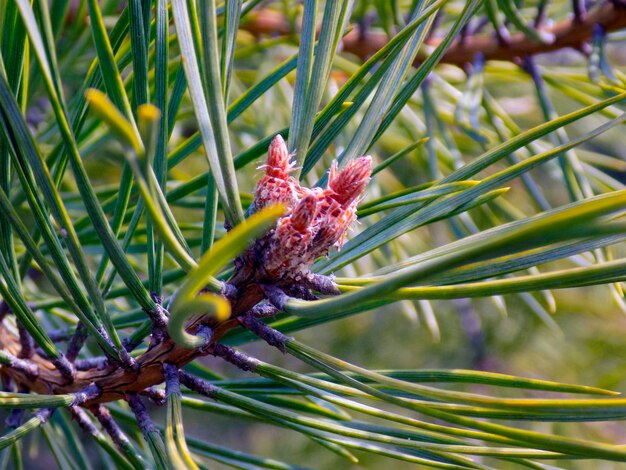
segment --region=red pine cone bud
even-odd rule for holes
[[[366,156],[358,158],[351,162],[342,170],[337,173],[335,168],[329,175],[328,189],[334,191],[332,197],[345,207],[349,205],[359,197],[369,182],[372,169],[372,160],[370,156]]]
[[[281,136],[277,135],[270,145],[264,175],[258,183],[256,189],[253,211],[274,203],[283,203],[290,209],[289,213],[278,220],[276,228],[268,233],[260,243],[262,248],[262,268],[263,276],[276,280],[280,279],[295,282],[310,277],[309,267],[318,257],[325,256],[333,246],[338,248],[342,245],[348,230],[356,218],[356,207],[360,196],[369,182],[372,169],[372,159],[368,156],[357,158],[340,171],[334,161],[329,174],[329,180],[327,189],[302,187],[297,180],[289,177],[291,165],[286,145]]]
[[[296,189],[289,176],[290,167],[289,156],[286,144],[279,134],[273,140],[269,147],[267,164],[261,167],[265,169],[265,175],[261,178],[257,184],[255,192],[254,204],[251,212],[255,212],[271,204],[284,204],[290,209],[296,201]]]
[[[266,169],[266,175],[283,179],[287,179],[289,175],[290,165],[290,156],[285,142],[279,133],[272,141],[269,147]]]
[[[317,199],[314,194],[309,194],[299,201],[292,211],[291,218],[291,223],[295,230],[302,232],[303,231],[310,226],[317,212]]]

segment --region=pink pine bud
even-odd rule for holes
[[[270,144],[267,162],[264,166],[265,170],[265,175],[261,178],[256,186],[254,204],[251,212],[255,212],[271,204],[281,203],[291,209],[296,199],[296,187],[289,176],[290,167],[288,150],[284,141],[280,135],[277,135]]]
[[[295,230],[302,232],[308,227],[310,226],[317,212],[317,199],[315,195],[309,194],[298,202],[294,208],[291,215],[291,222]]]
[[[290,169],[290,165],[289,161],[290,157],[287,146],[281,135],[278,133],[272,141],[269,147],[266,170],[266,174],[270,176],[286,179]]]
[[[297,180],[289,176],[292,165],[289,161],[289,155],[287,147],[281,136],[277,135],[270,144],[265,172],[256,187],[253,212],[274,203],[284,203],[290,210],[289,214],[279,219],[275,227],[259,242],[262,249],[262,260],[261,273],[264,278],[276,280],[297,282],[307,279],[309,266],[320,256],[326,256],[333,247],[339,248],[343,244],[347,232],[356,219],[356,207],[360,196],[370,180],[372,168],[372,159],[368,156],[359,158],[351,162],[343,169],[339,171],[337,162],[333,162],[329,175],[327,189],[302,187]]]
[[[314,235],[310,226],[317,212],[317,200],[315,196],[310,194],[298,202],[290,214],[279,219],[276,229],[270,235],[264,255],[264,266],[267,276],[275,278],[288,277],[300,272],[305,262],[305,256]]]
[[[351,162],[342,170],[337,172],[336,168],[330,171],[328,187],[334,193],[332,197],[345,207],[349,205],[359,197],[367,185],[370,179],[372,168],[372,160],[370,156],[363,156]]]

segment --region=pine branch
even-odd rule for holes
[[[505,41],[501,41],[496,37],[483,34],[470,34],[458,39],[442,57],[441,62],[462,66],[472,61],[476,54],[482,54],[486,60],[516,61],[523,57],[571,48],[579,50],[592,39],[594,28],[600,24],[608,34],[626,27],[626,7],[618,2],[604,2],[601,6],[586,12],[586,15],[575,15],[570,19],[565,19],[541,30],[554,36],[554,41],[550,43],[537,43],[522,33],[514,33]],[[291,22],[280,13],[274,10],[264,9],[249,17],[241,26],[256,37],[264,35],[288,35],[296,33]],[[386,45],[389,39],[385,33],[373,31],[363,31],[358,27],[342,39],[343,51],[366,59]],[[439,44],[440,40],[435,35],[427,43],[433,47]],[[414,65],[419,65],[424,59],[424,55],[418,55]]]

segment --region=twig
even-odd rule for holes
[[[535,19],[533,24],[535,28],[539,28],[542,25],[546,18],[546,13],[549,0],[543,0],[538,4],[537,9],[537,11]]]
[[[152,335],[151,342],[161,342],[167,333],[167,325],[168,319],[166,311],[162,306],[162,300],[160,296],[152,292],[151,296],[156,304],[155,308],[146,312],[152,323]]]
[[[178,374],[178,368],[174,364],[168,363],[163,364],[164,378],[165,376],[166,396],[168,397],[172,395],[181,395],[180,386],[180,382]]]
[[[161,388],[153,387],[149,387],[140,393],[140,395],[147,397],[151,402],[159,406],[165,405],[166,399],[166,392]]]
[[[264,284],[262,288],[268,300],[275,308],[279,310],[283,310],[289,298],[282,289],[273,285],[269,284]]]
[[[255,372],[258,365],[259,361],[249,356],[244,353],[233,348],[222,344],[216,344],[214,348],[214,355],[218,356],[222,358],[244,371]]]
[[[592,38],[594,24],[600,24],[608,33],[626,27],[626,9],[620,2],[609,2],[589,11],[579,21],[574,18],[563,20],[543,30],[554,35],[554,41],[549,44],[538,44],[521,33],[513,33],[505,44],[491,36],[486,35],[468,36],[463,43],[456,42],[441,59],[441,63],[460,65],[472,60],[476,53],[482,52],[486,60],[495,60],[514,61],[520,57],[554,51],[566,48],[577,49]],[[293,32],[291,23],[279,12],[267,9],[263,9],[254,15],[248,15],[249,19],[241,27],[256,36],[275,34],[289,35]],[[362,36],[357,28],[343,38],[343,51],[365,59],[383,47],[389,41],[386,34],[370,30]],[[434,38],[428,42],[433,46],[438,45],[438,40]],[[416,59],[416,64],[420,64],[425,56],[421,55]]]
[[[81,321],[77,325],[76,329],[70,340],[67,348],[66,357],[70,363],[74,363],[78,355],[88,336],[88,332],[86,328]]]
[[[64,327],[59,329],[51,331],[47,333],[49,337],[54,343],[66,341],[72,338],[75,329],[72,327]]]
[[[73,394],[74,398],[71,405],[76,406],[81,405],[87,402],[96,398],[100,395],[101,391],[100,387],[98,387],[94,382],[86,387],[82,390]]]
[[[279,349],[280,351],[285,352],[285,345],[291,338],[278,331],[270,327],[260,320],[250,316],[243,316],[239,318],[239,322],[247,329],[269,344]],[[214,347],[217,348],[219,344]]]
[[[104,405],[97,405],[90,408],[91,411],[115,444],[126,456],[133,456],[137,453],[131,442],[113,418],[109,410]]]
[[[39,374],[39,369],[38,365],[28,360],[19,358],[6,351],[3,351],[3,355],[8,363],[6,366],[22,373],[26,376],[31,379],[35,379]]]
[[[5,423],[8,428],[15,429],[19,427],[22,422],[26,409],[12,409],[8,417],[6,418]]]
[[[85,411],[81,408],[77,406],[70,406],[69,409],[73,419],[77,422],[79,426],[84,432],[93,436],[96,436],[99,432]]]
[[[157,427],[151,419],[144,404],[138,394],[133,393],[128,395],[127,400],[131,409],[135,415],[139,427],[143,433],[144,437],[148,438],[150,434],[155,432],[158,433],[159,431]]]
[[[47,423],[50,418],[56,409],[57,408],[49,408],[45,409],[40,409],[33,414],[41,420],[41,424],[43,424]]]
[[[23,359],[28,359],[32,358],[35,352],[35,343],[32,337],[18,320],[17,325],[20,339],[21,349],[19,357]]]
[[[142,343],[144,338],[143,337],[139,338],[128,337],[123,339],[122,344],[125,350],[130,353],[131,352],[135,349]]]
[[[341,293],[336,284],[332,276],[327,276],[314,273],[309,273],[302,281],[304,286],[325,295],[340,295]]]
[[[103,370],[107,368],[109,364],[108,358],[102,356],[100,357],[96,357],[76,360],[75,364],[75,368],[80,371],[83,371],[92,369],[99,370]]]
[[[290,285],[288,286],[283,286],[283,290],[288,296],[293,297],[299,299],[310,301],[319,300],[319,297],[312,293],[311,289],[308,288],[301,285]]]
[[[260,318],[273,317],[279,313],[278,309],[272,305],[264,302],[261,302],[251,309],[251,310],[246,314],[255,318]]]
[[[73,364],[67,359],[65,355],[60,355],[59,357],[51,360],[51,362],[56,368],[59,372],[62,377],[69,383],[74,383],[76,376],[76,370]]]
[[[18,428],[21,424],[26,410],[17,408],[16,409],[12,409],[8,417],[6,418],[5,423],[8,427],[14,429]],[[24,393],[28,393],[28,389],[24,387],[19,387],[19,392]]]
[[[179,376],[181,383],[191,390],[192,390],[205,396],[215,399],[218,388],[210,383],[192,375],[184,371],[180,370],[179,372]]]

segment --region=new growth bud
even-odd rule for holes
[[[334,194],[332,197],[345,207],[357,199],[362,193],[369,182],[372,168],[372,160],[370,156],[365,156],[356,159],[348,164],[345,168],[337,173],[336,168],[329,176],[328,187]]]
[[[261,277],[266,280],[285,282],[296,282],[308,279],[312,276],[308,268],[317,258],[327,255],[332,247],[340,247],[344,240],[347,232],[356,218],[356,207],[358,200],[370,180],[372,164],[372,159],[368,156],[357,158],[340,171],[335,161],[331,167],[328,185],[325,189],[303,187],[294,179],[289,177],[290,166],[288,150],[283,139],[278,134],[270,144],[265,173],[257,185],[254,203],[254,211],[273,203],[284,203],[291,211],[279,219],[275,229],[269,232],[258,244]]]
[[[310,226],[317,212],[317,199],[314,194],[309,194],[299,201],[293,210],[291,217],[291,221],[294,227],[298,231],[302,231]]]
[[[269,147],[266,169],[266,174],[273,177],[287,179],[290,168],[289,158],[290,160],[288,149],[284,140],[281,135],[277,135],[272,141]]]
[[[294,185],[290,180],[289,173],[291,166],[289,159],[290,158],[286,144],[279,134],[273,140],[270,145],[268,153],[267,164],[260,168],[265,168],[265,174],[259,181],[256,186],[254,203],[250,212],[255,212],[272,204],[283,204],[289,208],[293,207],[296,200],[296,189]]]

